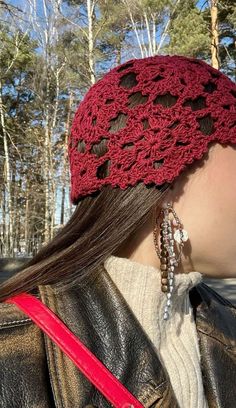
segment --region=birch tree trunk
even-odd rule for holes
[[[5,206],[4,204],[5,210],[5,235],[4,239],[5,245],[4,255],[13,256],[13,236],[12,231],[13,233],[12,222],[12,206],[11,185],[10,162],[9,158],[9,154],[8,137],[5,122],[5,118],[3,102],[2,95],[2,82],[0,79],[0,114],[2,133],[3,137],[4,155],[4,164],[5,172],[4,170],[5,182]]]
[[[96,1],[94,0],[87,0],[87,6],[88,26],[88,58],[90,74],[90,78],[91,84],[94,84],[96,80],[95,76],[94,51],[94,47],[93,28],[93,22],[94,10]]]
[[[29,211],[29,182],[27,178],[26,179],[26,185],[25,198],[26,202],[25,207],[25,215],[24,234],[24,252],[28,254],[29,254],[30,250],[29,239],[30,236],[29,231],[29,224],[30,226],[29,219],[30,216]]]
[[[63,162],[62,166],[61,185],[61,208],[60,221],[60,225],[63,225],[65,221],[65,196],[67,181],[68,165],[67,167],[68,157],[68,140],[70,125],[70,121],[72,112],[73,96],[72,91],[70,91],[68,103],[68,110],[66,123],[65,130],[65,139],[64,143]]]
[[[1,256],[3,256],[3,257],[7,255],[6,248],[6,223],[6,207],[5,209],[6,201],[6,192],[4,184],[3,183],[2,190],[2,196],[1,211],[2,215],[1,220]]]
[[[12,228],[12,248],[13,248],[12,252],[13,254],[18,250],[19,234],[19,221],[18,223],[19,217],[17,205],[17,198],[16,177],[16,162],[17,161],[13,160],[11,166],[11,180],[10,182],[11,186],[11,190],[12,204],[11,202],[12,208],[11,219],[11,223],[14,228]]]
[[[56,220],[56,212],[57,194],[56,181],[55,176],[55,172],[52,154],[53,154],[52,149],[51,137],[49,141],[50,145],[49,151],[50,165],[49,177],[50,189],[50,236],[50,240],[53,239]],[[54,71],[55,83],[56,87],[55,102],[53,108],[53,118],[51,123],[50,130],[51,135],[53,135],[55,129],[56,129],[58,118],[59,97],[60,91],[60,73],[64,66],[64,63],[60,68],[56,67]]]
[[[56,200],[55,161],[55,157],[53,149],[53,145],[56,137],[56,127],[58,119],[58,109],[60,89],[60,73],[64,65],[58,68],[58,59],[55,50],[55,45],[58,38],[58,8],[60,8],[60,0],[52,0],[48,2],[46,0],[42,0],[42,12],[40,18],[37,14],[37,5],[35,0],[29,0],[31,7],[31,18],[32,24],[39,39],[44,57],[45,66],[44,68],[45,76],[41,75],[45,86],[45,90],[42,86],[42,110],[44,113],[44,129],[43,160],[44,196],[45,215],[44,222],[44,243],[48,242],[53,238],[55,222]],[[55,86],[55,96],[52,90]]]
[[[128,13],[133,30],[137,40],[137,42],[140,52],[142,58],[156,55],[159,53],[168,33],[168,30],[175,11],[177,7],[181,0],[175,0],[172,6],[169,6],[167,15],[165,25],[161,24],[160,13],[167,13],[164,4],[161,11],[157,11],[155,6],[151,0],[149,5],[147,1],[122,0],[122,2],[126,8]],[[160,36],[160,40],[158,45],[157,38],[157,33],[161,28]]]
[[[50,149],[50,145],[49,110],[49,89],[50,79],[49,68],[47,65],[46,84],[46,95],[45,118],[45,129],[44,150],[43,154],[44,160],[43,166],[44,170],[45,196],[45,212],[44,233],[44,241],[48,243],[50,236]],[[48,60],[47,63],[48,65]]]

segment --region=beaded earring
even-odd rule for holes
[[[166,305],[164,309],[164,315],[163,317],[165,321],[169,318],[170,314],[169,308],[171,307],[172,301],[171,299],[174,286],[174,273],[175,267],[179,265],[180,257],[181,259],[182,249],[184,245],[184,242],[188,240],[188,234],[186,230],[184,230],[182,224],[179,219],[176,213],[171,204],[172,203],[167,203],[162,207],[160,214],[164,218],[160,224],[160,252],[158,246],[158,224],[157,226],[158,217],[156,220],[153,232],[154,239],[154,243],[157,254],[160,259],[161,263],[160,267],[161,271],[161,288],[162,292],[166,293],[167,297],[167,301]],[[179,246],[179,254],[177,258],[174,247],[174,241],[178,242]],[[172,213],[174,218],[172,221],[169,217],[170,213]],[[176,230],[173,234],[171,223],[173,224],[173,228],[176,228]]]

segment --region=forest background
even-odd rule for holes
[[[69,200],[69,169],[67,153],[68,134],[75,110],[88,88],[98,80],[105,72],[126,60],[160,54],[183,55],[200,58],[224,72],[235,81],[236,77],[236,0],[200,0],[123,0],[119,1],[101,0],[24,0],[0,1],[0,189],[0,257],[30,256],[35,254],[42,245],[51,239],[70,217],[74,209]]]

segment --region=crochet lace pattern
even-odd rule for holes
[[[133,59],[113,69],[91,87],[77,109],[72,125],[69,142],[69,153],[71,176],[71,202],[76,204],[79,198],[100,190],[102,186],[109,185],[123,189],[141,182],[161,186],[165,183],[171,183],[190,163],[201,158],[208,149],[209,143],[215,141],[224,144],[236,144],[236,85],[225,75],[201,60],[188,57],[167,55],[150,57],[139,59]],[[138,97],[138,103],[134,102]]]

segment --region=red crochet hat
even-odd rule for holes
[[[208,143],[213,142],[236,144],[236,86],[227,76],[200,60],[181,56],[157,56],[131,60],[114,68],[89,89],[84,99],[80,104],[73,120],[69,143],[69,152],[71,176],[71,202],[76,204],[79,198],[100,190],[102,186],[109,185],[123,189],[141,182],[146,184],[155,183],[157,187],[171,182],[193,161],[201,158],[208,149]],[[94,152],[100,146],[102,147],[103,155]],[[115,126],[122,118],[122,125],[117,131]],[[138,104],[134,102],[138,97]]]

